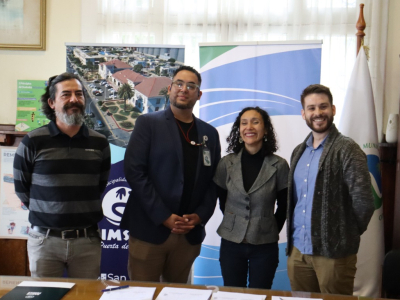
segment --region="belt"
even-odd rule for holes
[[[66,240],[70,239],[74,239],[83,237],[87,238],[88,237],[99,237],[98,227],[97,225],[93,225],[93,226],[86,228],[82,229],[78,229],[60,230],[46,228],[38,226],[32,226],[32,230],[38,232],[47,236],[49,236],[61,238]]]

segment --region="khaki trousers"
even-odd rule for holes
[[[167,240],[162,244],[158,245],[145,242],[137,239],[130,236],[129,243],[128,273],[130,280],[159,282],[162,275],[162,282],[181,283],[187,283],[189,274],[193,263],[196,257],[200,254],[201,244],[191,245],[187,240],[185,235],[173,234],[171,233]]]
[[[322,256],[304,255],[295,247],[293,248],[287,262],[288,274],[290,281],[292,291],[299,291],[323,293],[353,295],[354,277],[355,279],[357,257],[356,254],[344,258],[336,259],[327,258]]]

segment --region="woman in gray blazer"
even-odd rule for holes
[[[259,107],[247,107],[240,112],[233,125],[227,141],[229,145],[227,149],[228,155],[220,159],[214,179],[219,191],[220,207],[224,214],[223,220],[217,231],[221,238],[220,263],[225,286],[232,286],[270,289],[279,260],[278,256],[279,252],[278,245],[279,233],[285,223],[287,202],[287,180],[289,168],[285,159],[273,154],[277,149],[276,136],[268,113]],[[275,212],[275,203],[277,203],[277,209]]]

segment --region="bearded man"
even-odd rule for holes
[[[84,117],[85,99],[82,83],[75,74],[64,73],[50,78],[45,93],[41,98],[43,113],[51,120],[48,124],[30,132],[25,136],[18,147],[14,161],[14,178],[16,194],[29,210],[29,220],[32,225],[28,237],[28,253],[32,277],[61,277],[65,271],[69,277],[97,279],[100,273],[101,243],[97,224],[103,217],[101,201],[100,197],[106,186],[110,168],[110,148],[107,139],[102,135],[86,127],[83,121]]]
[[[292,291],[300,291],[351,295],[353,291],[357,257],[361,234],[366,230],[374,209],[373,197],[366,156],[359,146],[351,139],[340,134],[333,123],[336,111],[330,89],[320,84],[314,84],[306,88],[301,95],[302,116],[306,123],[312,131],[306,138],[303,143],[297,146],[292,153],[288,184],[288,217],[287,221],[288,243],[288,273],[291,285]]]

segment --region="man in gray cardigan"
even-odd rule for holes
[[[336,111],[329,88],[316,84],[306,88],[301,95],[302,111],[302,116],[312,131],[306,138],[303,143],[297,146],[292,153],[288,184],[288,216],[287,223],[288,245],[288,274],[293,291],[301,291],[352,295],[353,291],[357,257],[361,234],[366,230],[374,209],[373,197],[366,155],[353,140],[340,134],[333,123],[333,119]]]

